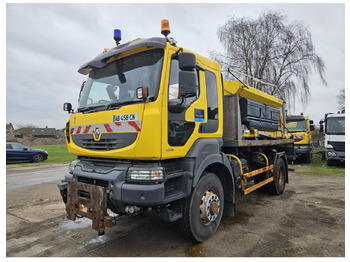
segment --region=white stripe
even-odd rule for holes
[[[90,134],[94,133],[95,129],[98,127],[101,133],[108,133],[107,129],[104,127],[105,123],[101,123],[97,124],[72,126],[70,128],[70,134],[73,127],[74,129],[72,135],[77,134],[77,131],[80,126],[81,128],[80,133],[78,134]],[[117,122],[118,124],[117,126],[114,122],[112,123],[107,123],[112,131],[112,132],[116,133],[121,132],[137,132],[137,131],[133,126],[129,125],[129,122]],[[142,123],[142,121],[129,121],[131,122],[135,122],[137,126],[141,129]],[[88,131],[89,132],[85,133],[84,132],[87,126],[91,126]]]

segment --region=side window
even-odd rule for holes
[[[6,149],[13,149],[11,144],[6,144]]]
[[[172,59],[171,62],[170,70],[169,83],[169,100],[173,100],[178,98],[179,89],[178,76],[178,75],[180,71],[178,64],[178,60],[174,59]]]
[[[19,144],[12,144],[12,148],[16,150],[20,150],[24,149],[24,146],[23,146]]]
[[[194,122],[186,122],[185,117],[186,109],[185,111],[174,113],[168,111],[168,144],[171,146],[184,146],[192,134],[194,130],[195,124]],[[177,59],[172,59],[171,62],[169,80],[169,86],[168,105],[172,105],[181,104],[182,101],[179,97],[179,74],[180,70],[179,67],[179,63]],[[197,87],[198,85],[197,94],[195,97],[189,97],[184,99],[183,104],[187,107],[194,101],[199,97],[199,76],[198,71],[196,71],[197,75]]]
[[[178,97],[179,93],[179,82],[178,84],[179,78],[179,74],[180,70],[179,67],[179,63],[177,59],[172,59],[171,62],[170,70],[169,83],[169,95],[168,97],[169,101],[171,100],[175,101],[179,99]],[[185,105],[189,105],[199,97],[199,76],[198,71],[196,71],[197,75],[197,87],[198,85],[197,93],[196,97],[193,97],[185,98],[185,102],[184,100]]]
[[[203,133],[213,133],[217,131],[218,129],[218,99],[217,86],[217,82],[216,75],[213,73],[209,71],[205,71],[206,88],[207,94],[207,114],[208,122],[202,126],[205,126],[202,130]]]

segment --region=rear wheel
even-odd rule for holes
[[[282,157],[278,158],[276,165],[274,167],[273,172],[274,180],[270,183],[266,185],[267,192],[271,194],[278,195],[279,195],[283,193],[285,188],[287,171],[286,170],[286,165],[283,159],[281,158]]]
[[[192,237],[199,242],[202,242],[211,237],[216,231],[220,223],[222,217],[224,206],[224,202],[223,187],[219,178],[214,173],[204,173],[190,196],[185,201],[183,208],[183,217],[181,221],[181,228],[184,233]]]

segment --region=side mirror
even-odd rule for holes
[[[73,113],[74,109],[73,111],[71,103],[64,103],[63,106],[63,111],[67,111],[69,113]]]
[[[192,70],[196,68],[196,57],[194,54],[190,53],[183,52],[178,55],[179,65],[180,70],[192,71]]]
[[[192,71],[180,71],[179,74],[179,98],[183,98],[192,97],[197,95],[197,88],[198,90],[197,81],[197,76],[196,72]]]
[[[148,87],[144,86],[142,87],[138,87],[136,91],[136,93],[137,99],[141,99],[145,100],[149,95],[149,91]]]
[[[28,151],[28,147],[24,147],[23,149],[24,151]]]
[[[314,124],[314,121],[313,120],[309,120],[309,124],[312,125]]]
[[[314,125],[312,123],[310,126],[310,131],[314,131]]]
[[[320,126],[320,132],[324,132],[324,128],[322,123]]]

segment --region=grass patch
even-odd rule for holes
[[[312,204],[307,204],[307,207],[311,208],[315,208],[316,206]]]
[[[345,164],[341,163],[339,165],[333,166],[327,166],[327,162],[324,160],[322,160],[321,154],[313,154],[312,162],[309,164],[305,164],[299,165],[299,163],[295,161],[295,165],[290,167],[294,168],[295,172],[299,172],[300,174],[311,175],[345,175]]]
[[[76,157],[76,156],[69,153],[66,145],[53,145],[49,146],[45,146],[35,147],[32,148],[36,148],[44,150],[48,152],[48,159],[43,162],[46,163],[57,163],[70,162],[77,158]]]

